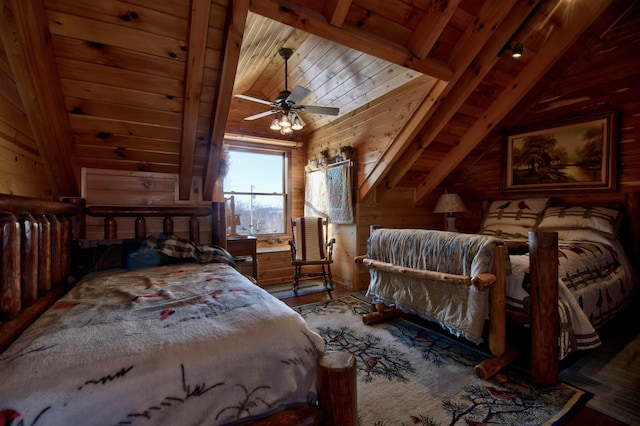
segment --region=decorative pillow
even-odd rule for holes
[[[528,232],[532,229],[527,225],[524,226],[520,225],[497,224],[484,227],[478,234],[487,235],[502,239],[517,240],[528,240]]]
[[[481,233],[490,232],[495,232],[496,229],[501,229],[508,234],[518,234],[522,235],[526,238],[529,231],[535,228],[549,202],[549,198],[531,198],[529,199],[497,200],[492,202],[489,207],[485,215],[481,228]],[[513,227],[519,227],[519,230]]]
[[[553,230],[557,231],[562,230],[591,230],[602,234],[611,239],[616,239],[622,215],[616,210],[600,207],[550,207],[546,211],[542,220],[538,226],[538,230]]]

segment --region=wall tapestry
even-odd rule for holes
[[[327,217],[331,223],[342,224],[348,224],[353,223],[352,188],[351,161],[340,162],[327,167],[306,173],[305,192],[305,201],[304,216],[314,216]]]

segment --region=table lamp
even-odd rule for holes
[[[455,222],[456,218],[452,213],[466,211],[466,209],[459,195],[454,193],[444,193],[439,198],[434,209],[434,213],[446,213],[446,219],[447,223],[446,230],[451,232],[455,232],[459,231],[455,227]]]

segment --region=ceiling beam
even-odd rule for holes
[[[431,58],[422,59],[417,57],[406,47],[366,32],[358,28],[347,26],[339,29],[332,25],[323,14],[285,0],[251,0],[251,11],[271,19],[345,46],[439,79],[447,81],[451,78],[454,72],[451,66],[440,60]]]
[[[193,170],[197,137],[197,126],[204,68],[208,27],[211,1],[207,0],[191,0],[191,4],[189,24],[189,36],[187,48],[186,79],[184,91],[181,150],[179,184],[179,200],[190,200],[193,178]]]
[[[459,144],[452,148],[445,158],[429,173],[416,189],[416,201],[421,200],[430,194],[492,129],[503,119],[534,86],[563,54],[609,5],[612,0],[606,0],[598,2],[585,2],[578,8],[574,8],[563,23],[529,63],[493,103],[482,117],[473,124],[461,138]]]
[[[42,0],[25,1],[21,0],[0,0],[0,35],[13,76],[39,152],[42,157],[49,178],[59,196],[80,196],[80,174],[81,176],[79,161],[72,142],[72,133],[65,104],[57,68],[53,54],[53,47]]]
[[[458,6],[461,0],[451,0],[447,2],[433,2],[439,9],[425,15],[418,24],[409,42],[408,47],[411,52],[418,58],[425,59],[437,41],[446,26],[452,17]]]
[[[515,1],[508,0],[500,2],[487,2],[479,12],[476,25],[468,28],[462,40],[460,48],[455,49],[458,53],[452,62],[456,63],[458,71],[452,79],[452,85],[445,90],[439,102],[438,107],[420,130],[416,138],[397,160],[396,165],[387,175],[385,184],[386,188],[392,188],[396,186],[407,172],[442,130],[499,59],[496,53],[500,50],[518,27],[535,6],[533,2],[520,2],[511,10]]]
[[[438,133],[424,129],[433,127],[441,129],[482,79],[497,59],[496,54],[534,5],[522,6],[523,10],[513,14],[512,23],[499,30],[500,34],[493,39],[501,40],[497,47],[490,45],[485,54],[488,58],[470,66],[474,59],[494,34],[500,23],[510,11],[516,0],[488,1],[480,11],[474,25],[468,27],[459,44],[455,47],[452,61],[455,65],[456,72],[449,83],[438,82],[429,95],[376,163],[372,171],[359,187],[359,197],[362,201],[386,177],[386,189],[394,187],[410,168]],[[467,76],[466,81],[460,81],[463,76]]]
[[[324,9],[324,14],[328,22],[332,25],[338,27],[343,27],[347,14],[352,3],[352,0],[325,0]]]
[[[213,118],[209,135],[207,160],[203,173],[203,200],[208,201],[212,200],[218,173],[227,120],[232,98],[236,72],[239,60],[244,30],[249,9],[250,0],[230,0],[229,15],[225,24],[225,38],[221,54],[222,58],[222,67],[216,87],[218,87],[214,104]]]

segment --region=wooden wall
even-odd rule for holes
[[[356,204],[358,187],[362,184],[378,160],[393,141],[394,137],[405,124],[411,114],[415,110],[434,83],[434,79],[424,76],[411,81],[399,89],[399,94],[394,92],[394,96],[384,96],[333,122],[331,127],[323,128],[311,135],[305,143],[307,160],[318,158],[321,151],[327,150],[330,158],[339,153],[341,146],[349,145],[354,148],[354,206],[355,223],[351,225],[332,225],[332,236],[336,238],[334,253],[335,264],[332,270],[335,281],[351,289],[365,289],[368,281],[360,278],[359,269],[353,261],[354,256],[366,253],[366,242],[369,232],[369,225],[373,223],[387,225],[397,223],[426,224],[419,219],[425,217],[424,206],[413,206],[413,191],[394,191],[383,200],[376,200],[375,194],[367,201]]]
[[[507,195],[501,193],[503,161],[503,132],[511,128],[548,123],[562,119],[579,117],[614,110],[618,112],[617,135],[617,188],[615,192],[595,193],[580,193],[541,191],[534,195],[550,196],[568,204],[578,204],[583,201],[623,201],[625,192],[640,191],[640,47],[638,43],[640,16],[636,15],[607,29],[589,34],[602,34],[598,37],[591,35],[583,37],[545,76],[510,113],[497,128],[467,158],[443,183],[440,189],[448,188],[461,194],[470,211],[462,214],[458,222],[465,231],[476,232],[480,223],[479,207],[482,200],[531,196],[531,192]],[[583,46],[588,46],[586,54]]]
[[[44,167],[40,156],[15,82],[2,44],[0,41],[0,111],[3,111],[0,115],[0,193],[34,197],[47,200],[53,199],[59,195],[54,193],[55,188]]]
[[[188,205],[201,204],[205,206],[210,206],[210,202],[186,202],[178,200],[178,174],[143,172],[134,172],[97,169],[82,169],[82,195],[86,200],[87,205],[129,205],[134,206],[157,205],[167,206],[172,205]],[[99,239],[104,238],[103,219],[87,217],[86,226],[86,239]],[[134,222],[136,218],[117,218],[118,238],[133,238],[135,234]],[[200,230],[200,242],[207,244],[211,242],[211,221],[201,217],[199,222]],[[187,218],[174,218],[174,232],[178,235],[186,238],[189,234],[189,223]],[[162,232],[162,218],[151,218],[146,220],[147,234]],[[191,200],[198,200],[200,193],[201,183],[194,178]]]

